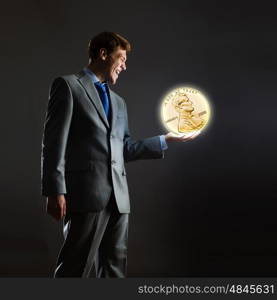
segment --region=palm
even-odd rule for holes
[[[165,136],[166,141],[177,141],[184,142],[193,139],[198,136],[201,132],[202,131],[193,131],[195,132],[188,133],[180,136],[180,135],[175,134],[171,132],[167,133]]]

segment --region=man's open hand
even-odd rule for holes
[[[193,139],[198,136],[201,132],[202,131],[196,131],[194,132],[185,134],[181,136],[170,132],[165,135],[165,138],[166,142],[175,141],[185,142],[189,140]]]
[[[66,201],[64,195],[58,195],[56,196],[51,196],[47,197],[47,205],[46,209],[48,214],[50,215],[58,221],[58,220],[62,219],[63,215],[64,217],[66,213]]]

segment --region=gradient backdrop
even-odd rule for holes
[[[43,199],[40,195],[40,149],[49,85],[56,76],[78,72],[87,64],[86,46],[90,38],[101,31],[116,31],[131,41],[134,49],[128,58],[127,71],[122,73],[114,90],[127,100],[130,128],[134,139],[166,133],[159,119],[159,104],[164,93],[173,86],[182,83],[198,86],[209,95],[213,110],[213,119],[208,129],[192,142],[170,144],[163,160],[133,162],[127,165],[132,211],[130,220],[128,270],[129,277],[239,276],[277,276],[277,230],[276,149],[276,79],[277,23],[273,8],[268,1],[263,1],[263,7],[252,1],[199,1],[195,0],[147,1],[49,1],[28,0],[7,2],[1,9],[1,112],[0,235],[0,276],[23,277],[52,276],[55,260],[62,242],[61,225],[45,214]]]

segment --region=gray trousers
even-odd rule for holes
[[[83,213],[72,213],[64,218],[64,224],[63,224],[65,240],[59,255],[55,272],[54,277],[92,277],[93,266],[95,272],[95,276],[99,278],[102,277],[106,278],[113,277],[121,278],[126,277],[127,267],[127,252],[128,230],[128,220],[129,214],[123,214],[119,213],[113,195],[105,209],[99,212]]]

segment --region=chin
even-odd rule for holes
[[[109,76],[109,78],[107,80],[108,83],[114,85],[116,82],[116,78],[115,78],[111,76]]]
[[[115,85],[117,80],[116,79],[112,81],[112,84]]]
[[[117,78],[112,78],[111,81],[110,81],[113,86],[116,82],[117,80]]]

